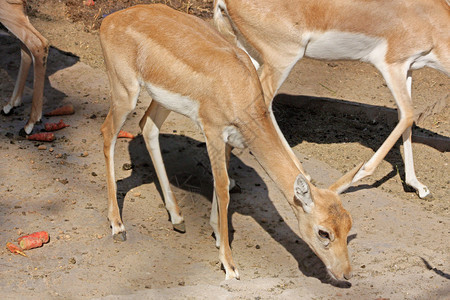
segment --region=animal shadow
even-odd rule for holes
[[[375,151],[382,145],[397,124],[397,110],[389,108],[334,99],[308,96],[279,94],[275,99],[273,105],[274,114],[281,130],[290,145],[295,146],[305,141],[318,144],[331,144],[356,142]],[[378,187],[399,173],[403,183],[405,179],[405,169],[400,150],[401,137],[384,159],[392,165],[392,171],[374,183],[371,187]],[[429,136],[433,138],[418,138],[414,136],[419,142],[424,143],[442,152],[447,152],[450,148],[450,138],[414,125],[413,132],[420,132],[421,136]],[[347,192],[370,187],[366,185],[350,187]],[[416,191],[404,183],[404,189],[407,193]]]
[[[285,248],[297,261],[299,270],[306,276],[318,278],[321,282],[344,288],[349,288],[351,284],[345,281],[336,281],[331,278],[322,262],[312,251],[309,247],[285,222],[269,198],[266,185],[259,175],[236,156],[232,155],[230,162],[230,169],[229,173],[243,189],[244,193],[230,193],[231,199],[229,207],[229,226],[230,244],[233,240],[235,230],[231,221],[234,213],[252,217],[274,240]],[[160,143],[168,176],[172,186],[185,191],[202,195],[201,199],[207,199],[209,205],[211,205],[213,190],[213,180],[205,144],[185,136],[166,134],[160,134]],[[129,143],[128,149],[130,153],[132,173],[126,178],[117,181],[119,207],[122,211],[127,192],[140,185],[154,182],[163,200],[163,195],[142,136],[139,135]],[[250,190],[250,186],[258,189],[258,200],[244,190]],[[191,204],[188,200],[184,205],[183,211],[190,209]],[[349,237],[349,241],[355,237]]]

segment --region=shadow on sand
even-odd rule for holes
[[[281,130],[291,146],[295,146],[305,141],[318,144],[335,144],[356,142],[375,151],[379,148],[395,127],[398,121],[397,110],[389,108],[328,98],[321,98],[309,96],[297,96],[282,94],[276,96],[273,106],[274,113]],[[351,187],[346,191],[349,192],[365,188],[378,187],[399,173],[403,183],[405,170],[400,150],[401,137],[384,159],[392,165],[393,170],[370,186],[362,185]],[[413,142],[426,144],[442,152],[450,152],[450,138],[414,125],[413,132]],[[415,192],[412,188],[404,184],[404,190],[408,192]]]
[[[1,90],[0,98],[1,100],[0,108],[4,106],[11,97],[18,74],[20,63],[20,41],[7,33],[0,30],[0,69],[5,70],[9,78],[3,78],[0,84],[0,86],[4,86]],[[79,57],[72,54],[53,47],[50,47],[47,63],[44,90],[44,95],[43,112],[47,111],[49,107],[57,106],[68,95],[52,87],[48,77],[60,70],[70,67],[79,61]],[[33,85],[33,67],[31,67],[27,78],[26,83],[23,100],[23,104],[12,111],[11,116],[6,117],[17,119],[19,115],[22,119],[18,130],[23,127],[31,109],[31,101]]]
[[[237,157],[233,155],[230,162],[230,175],[236,179],[244,192],[240,193],[232,193],[229,209],[229,219],[231,220],[234,213],[250,216],[277,242],[283,246],[297,261],[299,270],[306,276],[311,276],[317,278],[323,282],[342,288],[348,288],[352,285],[348,282],[338,282],[330,278],[323,263],[319,259],[301,239],[285,222],[269,198],[266,185],[254,170],[245,164]],[[167,172],[172,186],[190,192],[201,194],[210,204],[213,191],[213,179],[211,174],[209,161],[204,143],[183,136],[163,134],[159,138]],[[154,182],[162,198],[164,198],[142,136],[138,136],[129,143],[129,151],[131,159],[132,171],[130,176],[117,182],[119,208],[122,210],[126,193],[137,186]],[[244,191],[250,189],[250,185],[260,190],[258,200]],[[233,242],[233,223],[229,222],[230,242]],[[183,210],[187,211],[190,204],[188,200]],[[357,236],[353,235],[348,238],[349,242]]]

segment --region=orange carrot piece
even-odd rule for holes
[[[27,250],[39,247],[41,247],[43,244],[42,240],[38,238],[32,237],[26,237],[28,238],[23,238],[19,243],[20,247],[24,250]]]
[[[29,140],[42,141],[50,142],[56,139],[53,133],[49,132],[40,132],[42,133],[38,133],[31,135],[27,136],[28,141]]]
[[[47,243],[49,240],[49,234],[45,231],[41,231],[39,232],[35,232],[31,234],[23,236],[18,238],[18,240],[19,244],[21,240],[28,238],[35,238],[40,239],[43,243]]]
[[[92,0],[85,0],[87,1],[83,1],[83,4],[87,6],[94,6],[95,4],[96,3]]]
[[[20,248],[16,245],[12,243],[8,242],[6,245],[7,249],[14,254],[19,254],[26,257],[27,255],[23,252],[21,248]]]
[[[45,116],[53,116],[66,115],[70,115],[75,113],[74,108],[72,104],[68,104],[68,105],[63,106],[55,109],[45,114]]]
[[[128,132],[121,130],[120,129],[118,136],[118,138],[129,138],[134,139],[135,137],[134,135]]]
[[[66,127],[69,127],[70,125],[64,123],[62,119],[57,123],[46,123],[44,126],[46,131],[56,131],[62,129]]]

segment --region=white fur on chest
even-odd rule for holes
[[[246,142],[244,138],[237,128],[234,126],[228,126],[223,129],[222,136],[224,142],[232,146],[233,147],[240,149],[246,148],[247,146]]]
[[[169,110],[173,111],[188,117],[198,124],[199,108],[199,103],[191,98],[175,93],[159,87],[153,85],[149,83],[145,83],[147,89],[150,96],[161,105]]]

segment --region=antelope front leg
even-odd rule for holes
[[[234,278],[239,279],[239,273],[233,261],[231,250],[229,243],[228,228],[228,207],[230,199],[229,192],[229,186],[230,182],[228,178],[226,152],[226,145],[221,138],[221,133],[213,129],[209,130],[205,128],[205,136],[208,154],[210,158],[211,166],[214,179],[214,193],[215,193],[213,201],[212,214],[217,212],[219,221],[218,225],[219,258],[225,270],[227,280]],[[212,215],[211,220],[214,219]]]
[[[405,156],[406,183],[414,188],[418,193],[421,198],[425,197],[430,194],[428,188],[417,180],[414,169],[411,141],[411,130],[413,123],[413,109],[410,90],[411,78],[409,73],[407,79],[406,72],[402,70],[406,67],[400,66],[391,66],[389,67],[380,69],[397,103],[399,111],[399,122],[385,141],[371,158],[360,170],[353,179],[352,183],[372,174],[376,168],[401,136],[403,136]]]
[[[111,225],[113,238],[115,240],[122,241],[126,241],[126,232],[121,218],[117,200],[117,188],[115,179],[114,160],[114,150],[119,130],[115,128],[113,120],[113,112],[110,110],[101,129],[104,141],[104,154],[106,163],[107,179],[108,203],[108,219]]]
[[[431,195],[429,189],[418,180],[415,171],[414,166],[412,144],[411,136],[412,134],[412,127],[408,127],[405,131],[402,136],[403,140],[404,152],[405,174],[405,183],[414,188],[417,192],[420,198],[424,198]],[[407,86],[409,97],[411,98],[412,77],[412,73],[413,72],[409,71],[407,77]],[[400,119],[400,113],[399,116]]]
[[[35,123],[41,120],[42,115],[43,99],[43,95],[45,79],[46,68],[48,52],[48,42],[44,39],[41,46],[38,48],[32,46],[28,46],[33,56],[34,66],[34,77],[33,86],[32,105],[31,110],[30,117],[24,129],[26,134],[30,134],[33,129]],[[40,36],[36,36],[42,41],[43,37],[39,35]],[[35,34],[39,34],[36,30]]]
[[[116,105],[112,105],[104,122],[101,128],[104,141],[104,154],[106,163],[108,195],[108,216],[112,229],[112,235],[115,240],[122,241],[126,241],[126,232],[121,218],[117,200],[117,188],[115,179],[114,164],[114,150],[118,134],[128,115],[135,107],[140,90],[139,83],[131,78],[119,78],[120,74],[109,74],[111,89],[111,102]],[[107,65],[108,69],[111,66]]]
[[[219,248],[220,246],[220,240],[221,240],[219,228],[219,223],[218,219],[219,213],[217,204],[217,200],[216,191],[214,191],[213,195],[211,211],[210,220],[210,224],[213,229],[214,234],[216,241],[216,247]],[[225,154],[227,170],[228,170],[229,166],[230,156],[231,156],[232,146],[226,144]],[[235,181],[231,178],[229,178],[230,182],[229,187],[229,191],[230,191],[236,186]]]
[[[417,192],[420,198],[425,198],[431,194],[427,186],[426,186],[419,181],[416,176],[414,167],[412,147],[411,138],[412,128],[409,126],[403,134],[404,157],[405,169],[405,183],[410,186],[414,188]]]
[[[22,102],[22,97],[26,81],[27,76],[32,62],[32,59],[29,53],[24,44],[21,44],[22,49],[21,50],[21,60],[18,74],[14,88],[13,93],[10,99],[9,103],[4,106],[2,112],[6,115],[10,114],[13,108],[19,106]]]
[[[42,113],[43,94],[46,66],[46,62],[48,53],[49,43],[31,24],[23,9],[21,1],[13,3],[9,3],[0,14],[0,20],[6,28],[21,41],[21,63],[18,76],[11,101],[2,109],[5,114],[10,113],[11,109],[21,104],[23,91],[30,66],[33,61],[34,64],[34,75],[33,88],[32,105],[30,117],[24,129],[26,134],[30,134],[36,122],[40,121]]]

